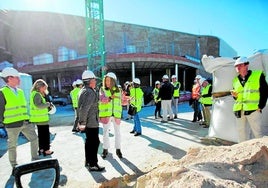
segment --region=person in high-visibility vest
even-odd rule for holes
[[[200,79],[203,77],[199,75],[198,74],[195,78],[194,83],[192,88],[191,99],[191,105],[194,111],[193,118],[192,122],[202,121],[202,119],[201,106],[199,101],[201,94],[201,90]]]
[[[155,119],[157,119],[157,114],[159,118],[162,118],[161,113],[161,98],[157,99],[157,98],[159,94],[159,90],[161,85],[159,84],[161,84],[160,81],[156,81],[155,83],[155,87],[152,92],[153,94],[155,105],[156,106],[154,114],[155,115]]]
[[[135,114],[133,116],[134,122],[134,126],[131,132],[130,133],[135,135],[133,136],[138,136],[142,134],[141,121],[140,123],[139,113],[141,110],[143,103],[143,98],[144,94],[141,88],[140,87],[141,82],[139,78],[134,78],[133,81],[133,88],[130,89],[130,105],[134,105],[136,108],[137,109]]]
[[[233,79],[233,89],[231,93],[235,100],[235,102],[233,106],[233,110],[236,117],[236,122],[238,129],[239,138],[239,142],[243,142],[243,141],[251,139],[250,134],[255,138],[259,138],[265,135],[262,128],[262,110],[266,105],[268,94],[268,86],[263,72],[259,70],[249,70],[249,60],[245,57],[239,57],[235,62],[234,66],[239,75]]]
[[[46,102],[45,97],[48,93],[48,87],[47,83],[43,80],[39,79],[34,82],[34,83],[31,90],[30,101],[30,122],[36,124],[37,126],[39,145],[39,155],[43,154],[44,156],[53,154],[54,152],[50,150],[50,140],[49,121],[49,112],[48,108],[52,108],[52,104],[50,102]]]
[[[176,75],[172,75],[171,79],[172,81],[171,83],[174,87],[173,97],[172,98],[171,105],[174,116],[174,119],[177,119],[178,109],[178,105],[180,94],[181,83],[178,80],[177,82],[177,77]]]
[[[73,82],[73,87],[74,87],[72,91],[70,92],[70,96],[72,101],[72,105],[75,113],[75,120],[73,125],[72,132],[79,132],[78,128],[77,130],[78,119],[77,114],[78,100],[78,96],[80,91],[83,86],[83,84],[82,80],[78,79],[77,80]]]
[[[110,148],[110,144],[109,135],[111,125],[112,123],[114,127],[115,141],[116,155],[120,158],[122,158],[121,147],[121,138],[120,127],[122,112],[122,105],[121,101],[122,99],[122,95],[121,91],[116,83],[117,79],[116,75],[112,72],[108,72],[105,76],[103,80],[103,85],[100,90],[99,95],[100,100],[99,101],[99,115],[100,121],[103,125],[103,147],[102,158],[106,158],[108,154],[108,149]]]
[[[204,128],[208,128],[210,124],[211,114],[210,109],[211,111],[212,101],[212,86],[205,78],[201,78],[200,81],[200,82],[202,89],[201,94],[201,98],[199,100],[202,105],[202,109],[204,118],[204,121],[199,125],[203,125]]]
[[[14,175],[14,168],[17,164],[17,142],[19,134],[22,133],[30,141],[31,151],[31,156],[33,161],[39,159],[37,152],[38,152],[38,139],[37,135],[35,131],[35,125],[28,123],[29,117],[27,110],[27,102],[23,91],[17,87],[20,85],[20,76],[18,71],[13,68],[7,67],[2,70],[1,76],[4,80],[6,82],[6,86],[3,86],[0,90],[0,122],[1,126],[5,126],[8,136],[7,145],[8,143],[8,154],[10,163],[13,168],[12,175]]]

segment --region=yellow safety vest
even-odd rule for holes
[[[210,105],[212,104],[212,96],[208,97],[202,97],[200,98],[200,102],[203,104]],[[209,84],[204,88],[202,89],[201,96],[203,95],[204,95],[208,94],[209,90],[209,89],[211,86],[211,84]]]
[[[158,88],[154,88],[153,91],[154,100],[159,101],[161,101],[161,98],[157,100],[157,98],[159,94],[159,89]]]
[[[144,94],[142,90],[140,89],[142,88],[131,88],[130,91],[130,95],[131,99],[132,97],[134,98],[132,99],[131,100],[130,103],[137,107],[137,111],[138,113],[141,109],[143,102],[143,96]]]
[[[44,97],[38,92],[36,91],[32,91],[30,97],[30,122],[36,123],[40,122],[44,122],[49,121],[48,108],[38,108],[34,103],[34,97],[37,93],[38,94],[40,95],[42,99],[42,103],[46,103],[46,101]]]
[[[178,87],[177,89],[174,89],[173,97],[179,97],[180,95],[180,89],[181,85],[180,82],[176,81],[174,84],[172,81],[172,83],[174,87]],[[179,86],[177,86],[177,85],[178,85]]]
[[[233,111],[241,111],[239,110],[249,111],[258,109],[258,107],[260,96],[259,90],[260,86],[259,82],[262,71],[252,71],[252,72],[244,86],[244,88],[241,84],[238,78],[239,77],[235,77],[233,81],[233,87],[234,89],[238,94],[237,98],[233,107]]]
[[[106,103],[99,102],[99,117],[109,117],[114,116],[116,118],[121,118],[122,112],[121,95],[121,91],[114,93],[115,98],[111,99],[110,102]],[[101,91],[102,92],[104,92],[104,95],[107,97],[111,97],[112,95],[110,91],[111,90],[105,90],[102,86]]]
[[[75,108],[79,107],[78,106],[78,93],[79,95],[80,88],[77,87],[73,89],[70,93],[72,101],[72,106]]]
[[[25,96],[23,90],[17,88],[17,94],[14,93],[8,86],[4,86],[1,90],[6,100],[4,115],[4,119],[3,122],[4,124],[8,124],[20,121],[28,120],[29,118],[28,114],[27,113],[27,109]]]

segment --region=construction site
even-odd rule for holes
[[[2,10],[0,13],[0,19],[3,24],[0,25],[1,34],[0,39],[1,50],[0,51],[0,62],[10,63],[21,72],[29,74],[33,76],[33,80],[40,78],[44,79],[50,87],[49,89],[51,94],[61,93],[65,94],[69,93],[73,80],[80,79],[83,71],[87,69],[93,70],[100,78],[108,71],[114,72],[118,78],[118,84],[122,84],[126,81],[130,81],[136,77],[140,78],[142,87],[153,86],[155,81],[160,80],[164,74],[172,75],[176,74],[182,85],[181,91],[190,91],[195,75],[200,73],[206,76],[200,60],[203,53],[216,57],[228,54],[229,58],[237,55],[235,51],[231,47],[218,37],[212,36],[204,36],[138,25],[105,20],[103,18],[102,1],[89,1],[87,9],[87,16],[85,17],[53,13],[45,12],[23,11],[14,11]]]

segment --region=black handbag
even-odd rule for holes
[[[137,112],[137,107],[132,104],[129,105],[128,114],[132,116],[136,114]]]

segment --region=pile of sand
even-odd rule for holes
[[[107,182],[105,182],[99,187],[134,187],[139,188],[150,187],[182,187],[186,188],[199,187],[224,187],[233,188],[231,187],[241,188],[268,187],[268,137],[263,137],[265,138],[251,140],[230,146],[207,146],[189,149],[188,153],[180,160],[162,164],[148,173],[138,178],[136,182],[131,184],[129,182],[134,178],[126,176],[121,178],[117,178]]]

